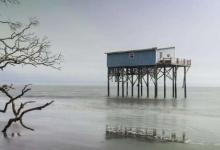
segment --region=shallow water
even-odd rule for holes
[[[25,116],[24,121],[35,129],[34,132],[23,129],[18,125],[14,125],[9,132],[9,138],[0,137],[0,145],[1,149],[12,150],[12,149],[21,150],[36,150],[40,149],[49,150],[90,149],[104,149],[108,150],[113,149],[164,149],[220,149],[220,99],[220,88],[188,88],[188,98],[183,100],[182,90],[179,88],[178,99],[174,100],[170,98],[165,99],[146,99],[145,96],[141,99],[133,98],[117,98],[113,92],[111,98],[106,97],[106,87],[84,86],[72,87],[74,86],[33,86],[33,90],[22,100],[35,100],[42,103],[55,99],[55,103],[44,110],[38,112],[36,111]],[[106,124],[119,125],[131,127],[140,127],[147,128],[149,127],[169,130],[173,132],[180,133],[184,131],[190,140],[190,144],[164,143],[149,142],[132,139],[105,139],[105,130]],[[2,128],[6,122],[6,117],[10,115],[10,111],[9,113],[0,117],[1,120],[0,125]],[[18,132],[22,135],[11,137],[11,132]],[[3,106],[4,97],[1,97],[0,105]],[[171,97],[171,92],[168,88],[167,97]],[[159,93],[159,97],[162,97],[163,93]]]

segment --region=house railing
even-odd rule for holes
[[[191,59],[179,58],[162,58],[159,62],[158,60],[158,64],[167,64],[178,65],[182,65],[191,66]]]

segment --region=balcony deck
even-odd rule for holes
[[[160,60],[155,64],[158,66],[173,66],[186,67],[190,67],[191,65],[191,61],[190,59],[178,58],[164,58]]]

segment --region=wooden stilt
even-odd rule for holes
[[[187,94],[186,85],[186,67],[184,67],[184,97],[187,98]]]
[[[155,67],[154,69],[154,73],[155,87],[155,98],[157,98],[158,93],[158,89],[157,76],[157,67]]]
[[[149,72],[147,72],[147,86],[146,84],[147,88],[147,96],[149,99]]]
[[[177,65],[175,68],[175,98],[177,98]]]
[[[129,78],[128,73],[128,68],[126,68],[126,96],[128,96],[128,76]]]
[[[166,67],[164,65],[164,70],[163,74],[164,78],[164,98],[166,98]]]
[[[138,86],[137,84],[138,88],[138,92],[137,90],[138,93],[137,94],[139,99],[140,95],[140,68],[138,68]]]
[[[122,74],[121,78],[122,84],[122,97],[124,97],[124,69],[123,67],[121,71],[122,71],[121,75]]]
[[[110,78],[110,72],[109,67],[107,73],[108,73],[107,78],[108,82],[107,80],[107,91],[109,97],[110,95],[110,80],[109,82]]]
[[[175,89],[174,87],[175,83],[174,85],[175,77],[175,71],[173,66],[172,69],[172,95],[174,99],[175,95],[175,90],[174,92]]]
[[[134,82],[133,77],[134,73],[134,69],[132,67],[131,69],[131,73],[132,71],[131,76],[131,95],[133,98],[133,92]]]
[[[140,80],[141,92],[141,98],[143,94],[143,82],[142,84],[143,80],[142,82],[143,77],[142,74],[142,68],[140,71]]]
[[[118,97],[120,93],[119,92],[119,82],[120,76],[119,69],[118,67],[117,74],[117,95]]]

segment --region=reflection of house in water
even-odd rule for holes
[[[176,133],[175,132],[171,132],[167,134],[166,134],[165,130],[161,129],[161,130],[154,128],[140,128],[130,127],[114,126],[106,125],[106,137],[107,139],[116,138],[130,138],[141,139],[145,139],[146,141],[165,142],[169,142],[184,143],[188,143],[189,141],[190,140],[186,139],[186,135],[185,132],[182,132],[182,137],[177,137]],[[158,134],[158,130],[162,133],[160,134],[159,132]]]
[[[145,49],[134,50],[122,51],[110,52],[106,53],[107,55],[108,79],[108,96],[110,96],[110,80],[113,79],[117,84],[117,96],[120,96],[120,84],[121,82],[121,96],[124,97],[125,95],[128,96],[129,91],[128,89],[130,85],[131,89],[131,96],[134,96],[134,86],[137,85],[137,93],[138,97],[143,96],[143,84],[146,85],[147,91],[147,97],[149,97],[149,84],[151,79],[154,85],[154,94],[156,99],[158,95],[158,80],[163,77],[164,85],[164,98],[166,98],[166,78],[172,80],[172,93],[173,97],[177,98],[177,72],[178,68],[183,68],[184,72],[183,86],[184,88],[184,96],[187,97],[186,88],[186,73],[191,65],[191,60],[176,58],[175,55],[175,47],[159,48],[153,47],[155,48]]]

